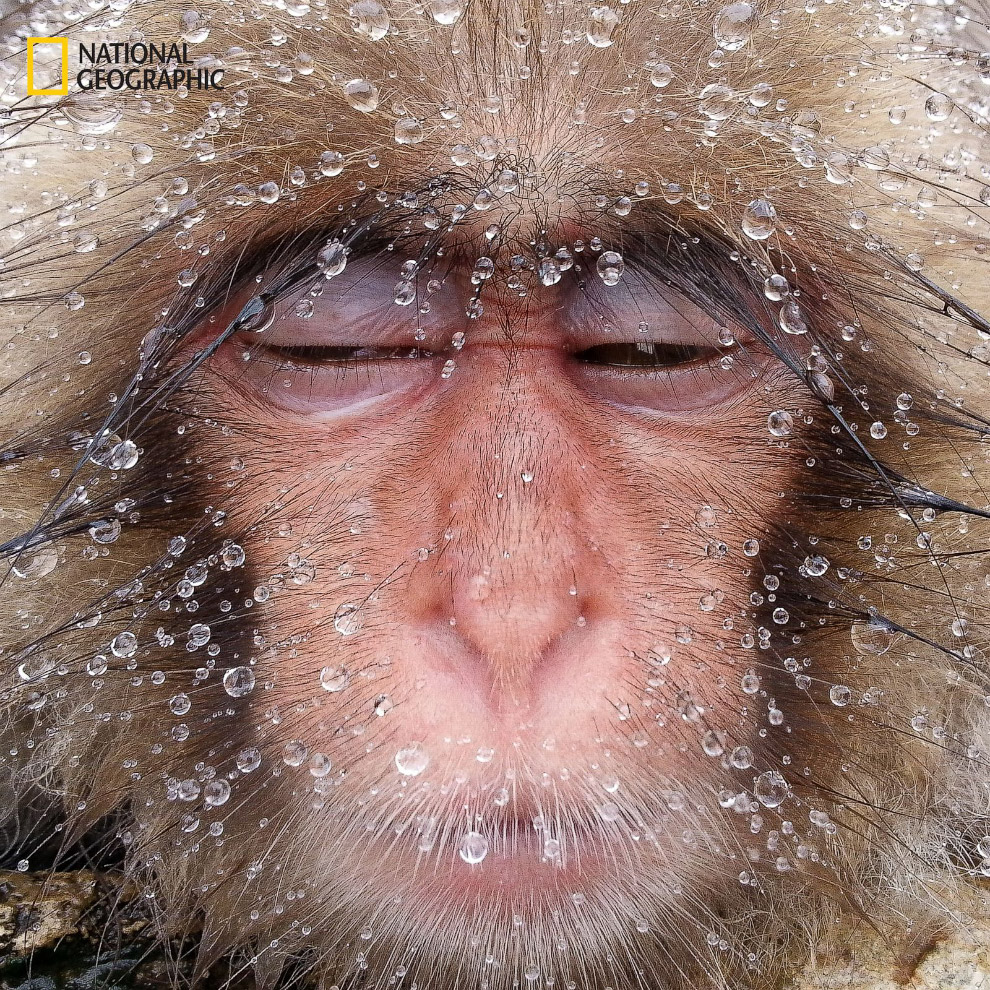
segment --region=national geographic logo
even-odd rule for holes
[[[78,43],[79,69],[75,77],[77,88],[89,92],[118,91],[152,91],[185,89],[222,90],[223,69],[195,68],[186,43],[120,42]],[[29,95],[67,95],[69,84],[69,38],[33,37],[27,40],[27,86]],[[45,79],[38,61],[35,50],[40,46],[49,46],[48,58],[60,54],[61,68],[56,85]],[[51,66],[45,63],[45,70],[50,73]],[[58,46],[61,52],[55,52],[53,46]]]
[[[68,61],[69,39],[65,37],[28,37],[27,42],[27,90],[29,95],[68,95]],[[46,46],[53,50],[55,45],[59,47],[61,58],[61,71],[58,78],[59,86],[46,86],[41,79],[41,72],[36,65],[36,50],[38,46]]]

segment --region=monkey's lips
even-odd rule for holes
[[[426,897],[449,896],[468,898],[483,894],[491,902],[510,908],[540,903],[551,906],[570,899],[579,899],[583,890],[600,887],[604,875],[611,871],[600,844],[597,848],[587,847],[567,853],[555,852],[554,839],[544,839],[534,834],[505,848],[489,849],[481,861],[472,862],[465,858],[464,845],[460,842],[455,850],[447,850],[438,858],[421,854],[410,865]]]
[[[618,823],[564,821],[534,823],[533,816],[520,810],[486,826],[477,825],[478,831],[444,827],[435,842],[408,834],[391,845],[378,867],[391,875],[408,878],[416,900],[427,906],[450,896],[467,904],[480,895],[505,908],[540,905],[550,908],[567,902],[580,903],[584,891],[600,890],[605,883],[614,888],[634,884],[648,857],[654,865],[665,857],[654,841],[644,843],[638,832],[635,839]]]

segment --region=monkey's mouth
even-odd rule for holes
[[[467,833],[458,840],[456,847],[437,857],[419,854],[412,868],[426,900],[445,895],[461,898],[481,896],[494,903],[510,907],[526,904],[556,905],[570,901],[580,903],[584,889],[597,889],[607,875],[621,885],[621,876],[635,876],[632,858],[621,849],[608,850],[603,843],[581,842],[574,838],[566,846],[546,833],[536,832],[531,828],[519,830],[507,843],[496,841],[479,832]]]
[[[523,798],[516,807],[507,804],[501,817],[430,821],[405,829],[402,835],[392,833],[385,846],[369,847],[358,868],[411,878],[410,890],[421,904],[431,904],[444,897],[467,898],[490,897],[507,907],[524,904],[550,907],[582,903],[584,891],[600,889],[606,883],[613,889],[632,888],[644,871],[673,873],[685,867],[685,855],[676,851],[670,823],[656,816],[650,821],[613,801],[604,801],[592,808],[560,806],[554,814],[533,809]]]

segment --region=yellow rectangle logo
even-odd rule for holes
[[[69,82],[68,73],[68,53],[69,39],[65,37],[28,37],[27,42],[27,91],[29,95],[67,95]],[[35,71],[34,61],[35,45],[52,44],[61,45],[61,86],[57,88],[36,88],[34,75]]]

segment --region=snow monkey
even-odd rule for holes
[[[122,872],[150,904],[163,945],[196,931],[192,985],[220,961],[259,985],[485,990],[716,990],[771,986],[833,946],[840,925],[858,922],[894,946],[980,918],[990,869],[990,499],[987,494],[990,429],[990,36],[980,0],[677,0],[505,0],[204,0],[193,10],[146,0],[55,0],[11,12],[3,23],[0,532],[3,549],[0,785],[5,864],[36,874],[85,861]]]

